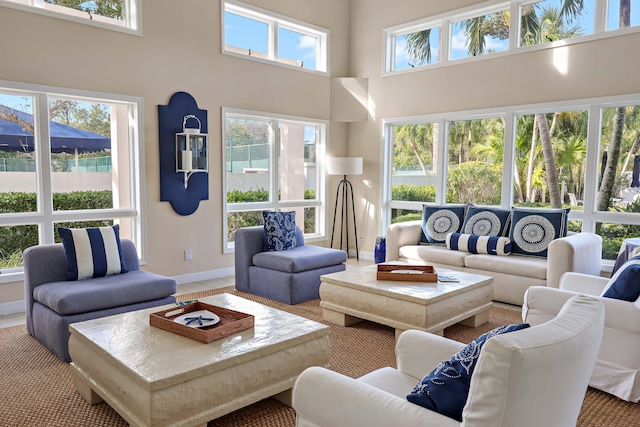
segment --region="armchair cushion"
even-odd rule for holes
[[[470,343],[449,359],[442,362],[416,385],[411,393],[406,398],[411,402],[456,420],[462,422],[462,412],[467,400],[472,376],[481,351],[486,341],[495,336],[510,332],[528,328],[529,324],[518,324],[499,327],[482,335]]]
[[[296,247],[295,250],[263,252],[258,253],[253,256],[253,265],[264,268],[285,272],[294,273],[311,270],[344,263],[347,257],[345,251],[336,250],[315,246],[306,245]]]
[[[533,256],[546,257],[549,244],[556,239],[567,236],[567,221],[569,209],[555,209],[513,208],[510,238],[513,246],[512,251],[516,253]]]
[[[607,284],[601,295],[601,297],[618,299],[633,302],[637,300],[640,296],[640,256],[636,256],[626,261],[623,265],[611,278]]]
[[[119,224],[111,227],[97,227],[77,229],[59,227],[58,232],[62,240],[67,268],[66,280],[77,280],[107,276],[128,272],[123,256],[119,233]]]
[[[296,233],[295,211],[288,212],[272,211],[263,211],[264,227],[264,251],[281,251],[295,248],[297,246]]]
[[[433,243],[445,244],[446,234],[460,231],[466,211],[467,205],[457,205],[435,206],[423,205],[422,232],[420,239],[420,244],[435,244]]]
[[[512,246],[509,238],[496,236],[482,236],[471,234],[451,233],[446,236],[447,249],[464,251],[479,254],[502,255],[510,255]]]
[[[33,289],[33,299],[62,316],[91,312],[161,299],[169,296],[176,292],[176,281],[171,278],[140,270],[136,270],[123,274],[96,278],[71,284],[67,281],[60,281],[45,283]]]

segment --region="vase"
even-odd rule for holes
[[[379,263],[385,262],[386,256],[386,238],[384,237],[377,237],[376,240],[374,254],[374,259],[376,264]]]

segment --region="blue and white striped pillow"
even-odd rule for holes
[[[497,236],[480,236],[471,234],[453,233],[449,233],[446,238],[447,249],[458,250],[479,254],[502,255],[509,255],[512,249],[512,245],[509,238]]]
[[[67,268],[66,280],[78,280],[124,273],[128,271],[123,257],[119,234],[119,224],[111,227],[99,227],[78,229],[58,227],[58,232],[62,240]]]

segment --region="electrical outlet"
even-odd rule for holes
[[[190,249],[186,249],[184,252],[184,257],[185,261],[191,261],[192,259],[192,250]]]

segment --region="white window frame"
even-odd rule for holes
[[[516,131],[515,120],[517,116],[543,113],[582,110],[588,110],[589,116],[587,143],[587,155],[585,166],[585,187],[583,210],[571,210],[568,219],[582,221],[582,232],[595,232],[597,223],[615,223],[640,225],[640,214],[597,211],[597,185],[599,169],[599,153],[601,137],[601,114],[603,109],[623,106],[636,105],[640,106],[640,93],[620,96],[613,96],[545,103],[443,113],[428,115],[384,119],[381,124],[384,138],[383,151],[384,166],[383,175],[384,188],[382,190],[382,231],[391,223],[391,209],[401,209],[422,211],[423,202],[391,200],[391,187],[393,144],[392,127],[400,125],[430,123],[439,123],[440,129],[438,143],[438,152],[444,154],[438,157],[438,171],[436,190],[436,204],[444,204],[446,200],[446,190],[448,122],[459,120],[468,120],[504,116],[506,125],[504,132],[505,137],[501,207],[508,209],[512,206],[515,156],[514,144]],[[603,260],[603,266],[613,265],[613,261]]]
[[[325,186],[326,176],[325,166],[327,138],[329,131],[329,121],[305,117],[284,115],[223,107],[222,112],[222,161],[223,215],[223,253],[235,253],[235,243],[228,241],[227,215],[231,212],[236,212],[262,210],[275,210],[297,208],[316,208],[316,233],[305,233],[305,242],[314,242],[326,240],[326,190]],[[226,131],[226,121],[227,117],[243,118],[268,121],[272,122],[269,140],[270,158],[268,182],[269,194],[269,200],[265,202],[227,204],[227,173],[226,166],[227,162]],[[300,125],[319,126],[318,139],[316,143],[316,200],[298,200],[294,201],[278,200],[280,170],[278,166],[280,145],[277,141],[277,123],[290,123]]]
[[[329,75],[329,30],[307,23],[233,0],[222,0],[221,5],[221,29],[222,53],[241,58],[281,66],[287,68],[325,75]],[[268,48],[267,59],[242,53],[227,49],[225,29],[225,11],[253,20],[267,24],[268,28],[268,38],[267,42]],[[316,69],[304,68],[283,62],[278,55],[278,28],[285,29],[310,36],[316,39]]]
[[[566,46],[640,32],[640,25],[607,31],[606,26],[609,0],[594,0],[594,33],[571,38],[559,40],[552,42],[528,46],[520,46],[520,6],[537,0],[490,0],[471,6],[451,11],[383,29],[383,50],[382,77],[414,72],[473,61],[483,60],[534,51],[551,49],[562,46]],[[481,55],[455,59],[450,59],[450,37],[452,24],[461,20],[492,13],[509,8],[511,17],[516,17],[515,23],[515,28],[510,28],[509,35],[509,48],[503,51],[486,53]],[[442,51],[439,56],[439,62],[394,71],[395,43],[396,37],[439,26]]]
[[[85,12],[66,7],[54,5],[41,0],[0,0],[0,7],[6,7],[56,18],[83,24],[136,35],[142,35],[142,0],[125,0],[125,18],[123,22],[115,19],[98,15],[90,15]]]
[[[141,172],[145,170],[144,158],[141,154],[144,124],[142,115],[143,107],[143,98],[122,95],[29,84],[0,80],[0,88],[6,93],[33,97],[34,104],[33,108],[36,140],[49,140],[49,122],[48,99],[52,97],[127,106],[129,117],[129,148],[130,204],[129,208],[64,211],[54,211],[51,203],[41,203],[51,200],[52,193],[51,156],[48,144],[35,144],[38,203],[38,211],[0,214],[0,226],[37,225],[39,230],[39,244],[55,244],[55,223],[92,220],[131,219],[132,234],[131,239],[135,244],[142,264],[146,262],[147,254],[145,225],[142,220],[144,216],[145,202],[143,197],[145,193],[144,182]],[[0,283],[23,280],[23,268],[5,269],[0,276]]]

